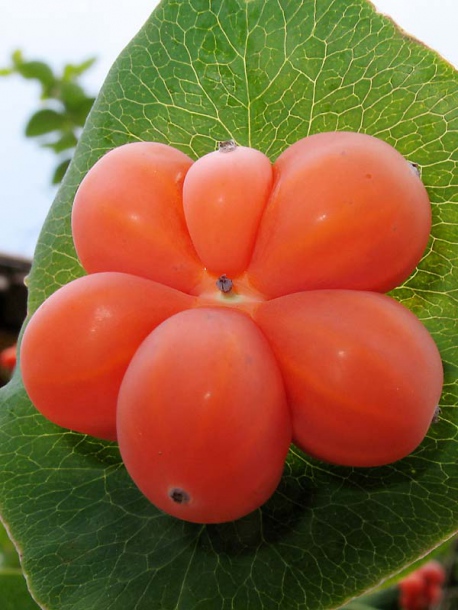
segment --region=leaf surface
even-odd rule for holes
[[[136,489],[122,466],[116,446],[61,430],[44,420],[29,403],[18,373],[0,395],[0,510],[23,556],[23,566],[36,599],[49,610],[184,610],[333,609],[369,588],[454,534],[458,523],[457,423],[458,349],[456,322],[458,315],[458,75],[436,54],[406,36],[364,0],[163,0],[146,24],[116,61],[94,106],[72,162],[42,231],[29,281],[31,313],[54,290],[83,273],[74,252],[70,230],[70,210],[76,188],[89,168],[109,149],[130,141],[153,140],[169,143],[195,158],[214,149],[215,141],[231,139],[264,151],[273,161],[289,144],[311,133],[335,129],[361,131],[382,138],[419,165],[433,205],[434,222],[430,246],[416,273],[393,294],[411,308],[430,329],[442,353],[446,378],[440,419],[416,453],[389,467],[360,470],[323,465],[292,449],[279,490],[263,509],[235,523],[218,526],[199,526],[180,522],[158,512]]]

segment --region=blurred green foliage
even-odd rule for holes
[[[19,559],[15,548],[13,544],[10,540],[6,531],[4,527],[0,521],[0,572],[12,569],[16,569],[20,567]]]
[[[38,606],[31,597],[23,574],[20,565],[18,554],[5,529],[0,521],[0,606],[1,610],[38,610]]]
[[[58,157],[58,164],[55,169],[52,178],[52,184],[59,184],[65,174],[81,132],[95,99],[92,95],[88,94],[81,84],[81,76],[94,65],[95,58],[91,58],[77,64],[66,64],[60,73],[53,70],[50,65],[42,61],[25,59],[21,50],[16,50],[11,57],[11,65],[0,69],[0,76],[19,75],[25,79],[37,81],[40,86],[40,106],[29,119],[25,128],[25,136],[36,139],[42,147],[52,150]]]

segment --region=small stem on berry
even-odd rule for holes
[[[231,152],[237,149],[237,145],[235,141],[233,140],[225,140],[227,141],[222,141],[218,142],[218,146],[217,148],[219,152],[228,153],[226,152]]]
[[[417,163],[411,162],[410,161],[408,162],[415,174],[420,178],[421,178],[421,171],[420,167]]]
[[[439,423],[440,419],[441,410],[439,406],[437,406],[434,412],[431,424]]]
[[[228,293],[232,290],[233,284],[232,280],[229,278],[224,274],[220,276],[216,282],[216,287],[224,293]]]

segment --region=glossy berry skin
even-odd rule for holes
[[[47,299],[34,314],[25,330],[21,345],[21,368],[24,385],[34,405],[49,420],[62,427],[110,440],[116,440],[116,405],[120,385],[130,360],[141,343],[157,325],[172,315],[192,305],[193,299],[183,293],[145,279],[126,274],[113,272],[95,274],[80,278],[64,286]]]
[[[141,490],[156,506],[170,514],[188,521],[203,523],[217,523],[237,519],[259,507],[271,496],[279,482],[291,440],[291,422],[281,375],[273,354],[265,338],[253,322],[245,314],[227,309],[203,308],[177,314],[158,326],[142,344],[131,361],[121,386],[118,405],[118,436],[121,455],[128,471]]]
[[[25,331],[20,354],[25,388],[38,410],[59,426],[118,442],[125,465],[140,490],[160,509],[180,519],[201,523],[217,523],[237,519],[263,504],[278,485],[290,441],[315,458],[344,466],[367,467],[391,463],[408,455],[424,438],[438,405],[443,379],[440,356],[429,333],[408,309],[383,294],[409,278],[426,250],[431,226],[431,211],[427,193],[413,167],[393,147],[368,135],[334,132],[306,137],[284,151],[272,165],[262,152],[246,147],[227,146],[195,161],[169,145],[143,142],[127,144],[107,153],[88,172],[76,194],[72,214],[72,230],[77,254],[88,275],[60,289],[34,314]]]
[[[422,441],[430,425],[441,394],[443,376],[441,359],[435,343],[425,328],[409,310],[388,296],[370,292],[337,290],[325,290],[297,293],[266,302],[259,307],[255,315],[256,322],[270,342],[282,372],[292,413],[294,443],[308,454],[325,461],[348,466],[376,466],[391,463],[411,453]]]
[[[203,269],[186,229],[182,203],[182,186],[185,175],[192,163],[190,157],[170,146],[153,142],[137,142],[113,149],[101,158],[84,178],[76,194],[72,211],[72,233],[78,257],[87,272],[119,271],[148,278],[186,292],[190,291],[200,279]]]
[[[431,228],[431,210],[428,195],[417,173],[398,151],[383,141],[368,135],[350,132],[330,132],[310,136],[297,142],[285,150],[274,163],[274,186],[260,226],[252,259],[248,268],[248,277],[255,288],[270,298],[305,290],[339,288],[387,292],[402,283],[413,272],[426,248]]]
[[[199,256],[207,269],[218,276],[224,274],[230,277],[235,277],[245,271],[251,257],[259,225],[272,185],[272,166],[268,158],[259,151],[229,142],[222,144],[219,149],[200,158],[191,166],[186,175],[183,186],[183,203],[186,222],[191,238]]]

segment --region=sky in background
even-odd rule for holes
[[[83,82],[89,93],[97,94],[110,67],[120,52],[141,27],[157,4],[157,0],[78,0],[72,3],[59,0],[0,0],[0,66],[8,65],[11,51],[20,48],[27,59],[42,59],[59,70],[66,63],[78,63],[90,57],[97,57],[97,62],[86,75]],[[51,176],[57,160],[54,154],[38,147],[34,141],[23,137],[25,123],[38,106],[39,86],[15,76],[0,79],[0,253],[31,258],[39,233],[56,191],[50,184]],[[458,0],[377,0],[372,3],[382,12],[389,15],[406,31],[437,51],[458,68]]]

